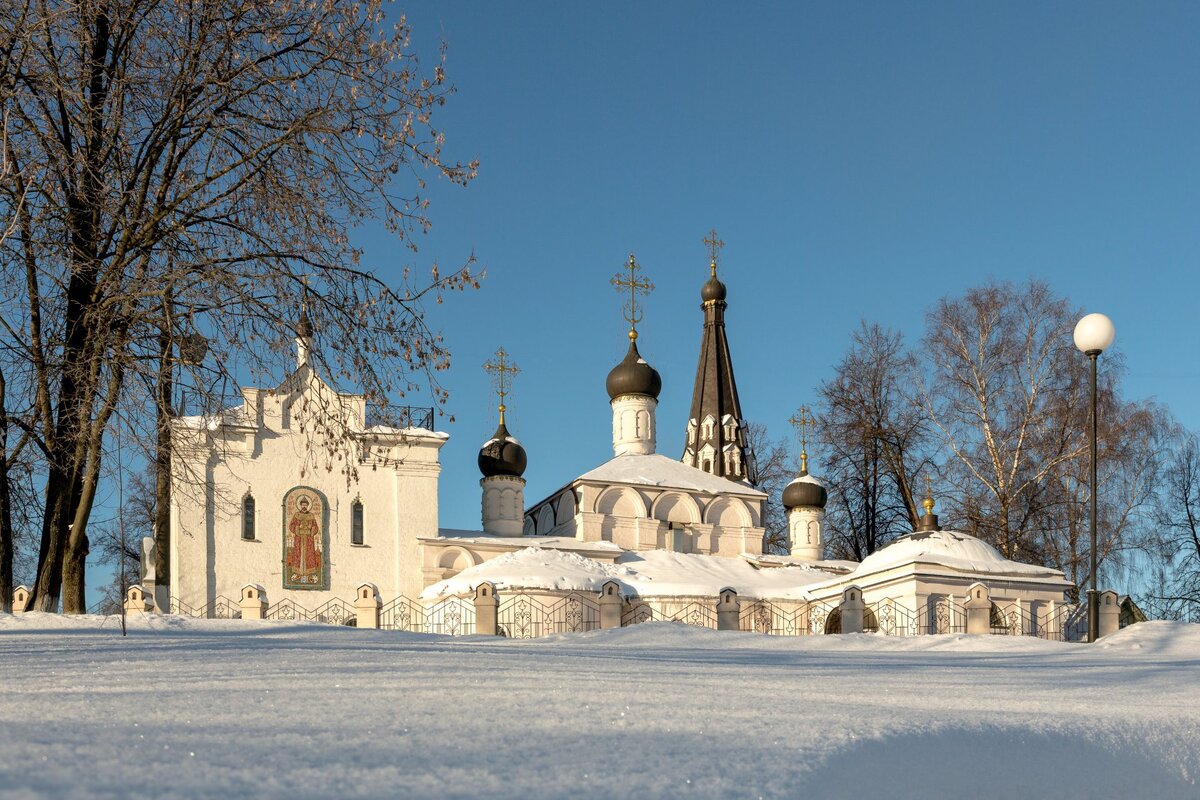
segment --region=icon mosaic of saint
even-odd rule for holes
[[[327,506],[321,494],[311,489],[301,487],[290,490],[284,499],[284,588],[324,590],[328,587],[325,557],[327,525]]]

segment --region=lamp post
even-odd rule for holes
[[[1112,344],[1115,334],[1113,323],[1106,315],[1098,313],[1092,313],[1083,317],[1074,328],[1074,343],[1090,360],[1090,390],[1091,400],[1090,423],[1090,537],[1091,543],[1090,566],[1090,587],[1087,592],[1088,608],[1088,642],[1095,642],[1099,637],[1099,597],[1097,583],[1097,510],[1098,506],[1097,475],[1097,364],[1099,355]]]

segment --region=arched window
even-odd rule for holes
[[[243,498],[242,509],[242,540],[255,540],[255,501],[252,495],[248,494]]]
[[[360,545],[364,544],[364,511],[362,501],[356,500],[352,503],[351,515],[352,519],[351,542],[354,545]]]

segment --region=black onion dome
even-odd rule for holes
[[[520,477],[527,467],[527,456],[524,449],[517,440],[510,435],[502,420],[492,438],[483,444],[478,455],[478,465],[483,477],[506,476]]]
[[[714,274],[710,278],[702,287],[701,295],[704,302],[717,301],[725,301],[727,292],[725,286]]]
[[[826,504],[828,495],[824,486],[812,479],[802,480],[809,476],[806,471],[801,473],[799,477],[788,484],[783,493],[782,499],[785,509],[804,507],[824,508]]]
[[[631,340],[629,349],[624,359],[609,372],[606,381],[606,388],[611,400],[623,395],[646,395],[657,399],[662,387],[660,374],[640,356],[635,341]]]

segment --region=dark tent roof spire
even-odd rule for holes
[[[753,454],[746,445],[745,430],[724,323],[727,291],[725,286],[716,276],[719,249],[724,246],[714,230],[703,240],[710,250],[710,276],[701,291],[704,326],[684,453],[683,462],[715,475],[735,480],[752,482],[755,477]]]

